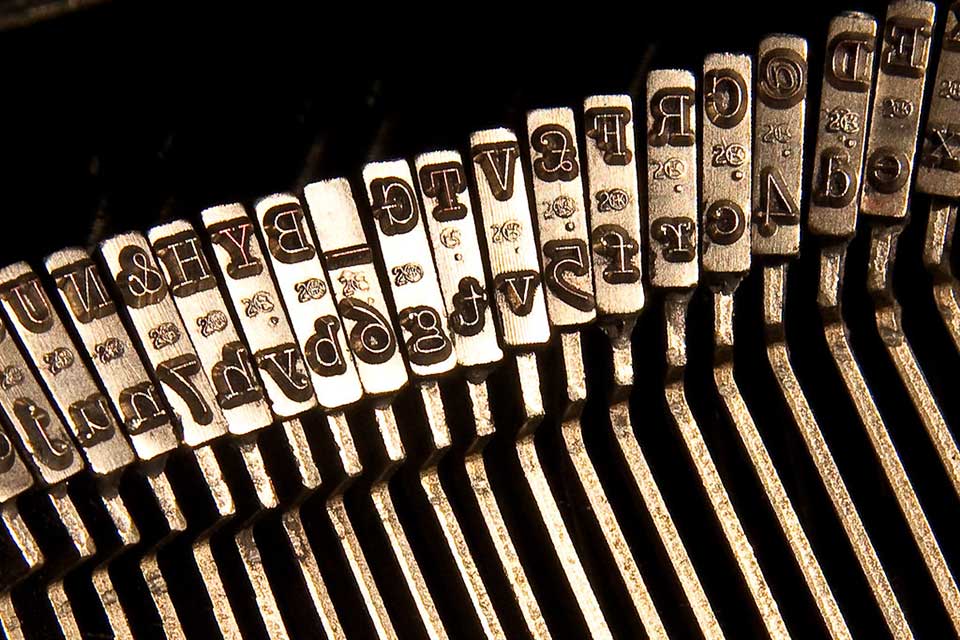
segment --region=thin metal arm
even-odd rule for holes
[[[152,490],[155,499],[168,528],[168,534],[155,544],[139,561],[140,570],[160,618],[164,635],[170,640],[185,640],[186,637],[168,590],[166,581],[161,572],[158,559],[158,554],[163,545],[170,541],[175,535],[186,530],[187,522],[177,503],[176,497],[165,473],[159,469],[155,471],[148,471],[144,474]]]
[[[641,496],[654,524],[698,624],[700,630],[706,640],[722,640],[724,635],[694,567],[635,434],[629,404],[629,397],[634,378],[634,369],[630,337],[630,331],[614,332],[607,331],[610,335],[613,363],[613,388],[609,413],[612,427],[618,446],[633,480],[635,489]]]
[[[124,550],[139,542],[140,538],[139,532],[119,493],[116,477],[103,484],[99,487],[100,499],[113,523],[121,545],[108,555],[100,559],[99,564],[93,569],[91,577],[102,606],[107,616],[110,627],[116,638],[133,640],[133,634],[109,573],[110,563]]]
[[[441,483],[437,466],[441,457],[451,445],[450,435],[442,399],[437,382],[429,381],[418,384],[430,431],[432,453],[420,471],[420,482],[440,527],[476,614],[487,637],[493,639],[505,636],[502,627],[489,595],[478,570],[452,506]]]
[[[475,431],[475,438],[465,457],[465,464],[471,487],[488,533],[491,539],[528,629],[532,636],[539,639],[548,640],[551,636],[521,562],[489,481],[483,456],[483,450],[495,431],[490,409],[487,389],[485,380],[473,380],[468,378],[467,383]]]
[[[14,542],[25,565],[25,570],[20,580],[24,579],[42,566],[44,559],[35,539],[21,518],[15,501],[12,500],[0,507],[0,517],[9,536]],[[11,590],[14,585],[8,585],[0,594],[0,628],[8,640],[23,640],[23,633],[19,617],[13,605]]]
[[[586,395],[586,375],[583,362],[580,334],[563,332],[561,336],[563,358],[566,377],[566,403],[561,430],[566,450],[577,473],[578,478],[629,595],[649,638],[667,638],[667,633],[616,517],[610,505],[594,466],[587,452],[583,437],[581,417]]]
[[[216,520],[193,541],[192,550],[195,562],[211,603],[215,619],[221,633],[225,638],[240,637],[240,629],[229,601],[211,548],[210,537],[235,515],[235,507],[232,495],[224,480],[219,464],[210,446],[202,446],[193,451],[198,467],[206,482],[217,513]]]
[[[666,400],[674,420],[682,436],[695,467],[737,563],[751,593],[769,635],[773,638],[788,638],[789,634],[778,607],[724,486],[687,401],[685,392],[684,373],[686,362],[686,310],[691,296],[691,292],[675,293],[667,293],[664,305],[667,351],[667,369],[665,385]]]
[[[243,459],[248,475],[253,483],[259,506],[247,519],[242,529],[234,533],[234,541],[240,553],[241,561],[257,602],[260,617],[271,639],[283,640],[289,637],[274,594],[264,569],[260,552],[254,537],[254,523],[263,517],[265,513],[277,507],[279,503],[271,478],[267,473],[261,451],[255,439],[238,442],[237,446]]]
[[[574,595],[587,626],[595,639],[613,638],[565,525],[541,464],[534,440],[534,433],[544,414],[540,377],[538,372],[536,355],[532,353],[520,353],[516,357],[524,413],[521,425],[517,435],[516,450],[527,483],[535,500],[539,514],[557,554],[568,583]]]
[[[960,496],[960,452],[921,370],[901,325],[901,307],[894,294],[892,282],[892,273],[895,260],[897,240],[902,229],[899,225],[879,225],[872,227],[868,276],[868,288],[874,301],[875,315],[878,330],[888,353],[936,450],[956,493]]]
[[[895,496],[955,630],[960,634],[960,592],[900,459],[848,342],[846,325],[843,320],[840,305],[840,287],[846,250],[845,245],[828,245],[822,248],[820,255],[820,279],[818,301],[823,319],[824,333],[831,354],[842,377],[849,396],[853,403],[867,432],[872,446]]]
[[[345,558],[359,590],[366,609],[378,638],[382,640],[396,640],[397,636],[378,587],[374,579],[364,552],[351,522],[344,500],[344,494],[363,470],[346,417],[342,412],[333,412],[327,415],[328,424],[336,444],[341,469],[343,473],[342,480],[330,489],[326,502],[326,511],[342,548]]]
[[[446,640],[447,634],[425,580],[394,506],[389,486],[389,480],[405,456],[392,405],[387,404],[374,409],[376,420],[389,463],[374,480],[370,490],[372,500],[380,518],[381,524],[398,561],[409,592],[413,599],[428,636],[433,640]]]
[[[764,288],[763,309],[767,340],[767,356],[774,375],[795,423],[814,462],[822,482],[867,581],[892,637],[898,640],[907,640],[913,636],[898,600],[831,453],[792,366],[784,335],[784,318],[787,264],[778,264],[764,267]]]
[[[282,422],[287,447],[295,463],[301,489],[300,494],[286,508],[281,517],[282,525],[287,538],[287,542],[297,563],[315,611],[319,618],[325,634],[329,640],[345,640],[345,634],[321,573],[302,521],[301,508],[303,501],[321,486],[321,477],[313,456],[301,421],[297,418],[291,418]]]
[[[96,552],[96,546],[68,493],[64,483],[50,488],[47,493],[50,502],[67,532],[72,544],[78,555],[75,565],[77,565],[92,557]],[[62,573],[47,583],[47,594],[61,630],[66,640],[81,640],[82,637],[70,602],[65,591]]]
[[[960,351],[960,291],[950,263],[951,250],[957,215],[957,204],[934,197],[931,202],[924,248],[924,264],[933,277],[933,293],[935,302],[946,327],[958,352]]]
[[[733,352],[734,342],[733,319],[734,290],[715,289],[713,293],[714,309],[714,338],[715,344],[714,379],[718,395],[722,400],[728,416],[736,428],[742,443],[748,454],[782,530],[832,638],[852,638],[850,632],[800,521],[737,384],[733,368]]]

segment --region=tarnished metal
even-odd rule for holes
[[[479,513],[489,538],[495,548],[500,568],[510,587],[530,634],[538,638],[549,638],[550,634],[514,544],[513,537],[502,517],[498,499],[492,492],[482,451],[496,430],[490,415],[486,383],[487,373],[504,358],[499,345],[475,222],[475,206],[467,187],[465,170],[460,154],[454,151],[438,151],[416,156],[415,165],[427,227],[459,365],[467,368],[466,379],[474,429],[464,460],[464,465]]]
[[[730,274],[737,278],[749,269],[751,241],[750,224],[752,163],[752,64],[750,56],[721,53],[708,55],[704,62],[702,84],[703,117],[702,122],[700,171],[702,183],[700,188],[702,240],[702,267],[705,274]]]
[[[912,634],[896,596],[792,366],[785,338],[785,307],[787,260],[799,256],[802,161],[804,153],[804,113],[808,83],[806,40],[794,36],[770,35],[760,43],[757,69],[754,162],[754,213],[753,254],[763,261],[763,306],[767,359],[792,418],[816,467],[820,478],[890,632],[896,638],[910,638]]]
[[[539,243],[543,282],[551,325],[560,329],[570,329],[587,323],[597,317],[589,245],[589,233],[584,196],[580,153],[573,111],[569,108],[535,109],[527,113],[527,132],[534,202],[533,213]]]
[[[286,444],[296,464],[297,477],[302,489],[298,498],[286,505],[281,519],[288,543],[296,559],[311,602],[329,638],[343,637],[343,630],[325,584],[303,524],[300,510],[302,503],[321,485],[321,479],[302,424],[297,417],[318,404],[304,363],[285,312],[275,308],[272,314],[263,313],[248,314],[249,300],[261,293],[273,300],[280,300],[264,258],[254,225],[241,204],[229,204],[207,209],[202,214],[223,284],[247,344],[252,352],[255,365],[273,414],[282,419]]]
[[[922,0],[897,0],[889,4],[880,42],[879,59],[869,132],[866,142],[864,178],[860,200],[862,214],[891,219],[905,219],[908,213],[908,200],[918,136],[921,111],[924,100],[924,88],[933,32],[935,4]]]
[[[834,639],[852,637],[799,519],[742,395],[733,371],[733,300],[740,281],[750,265],[751,236],[746,231],[747,222],[744,212],[749,210],[751,163],[751,132],[750,111],[751,61],[746,55],[716,54],[707,57],[704,66],[704,82],[701,173],[703,210],[702,215],[703,279],[710,288],[713,298],[714,383],[729,420],[733,423],[825,624]]]
[[[542,521],[586,625],[595,638],[610,638],[611,634],[546,478],[534,441],[535,430],[545,415],[535,349],[550,338],[550,329],[530,215],[523,172],[516,162],[519,150],[515,133],[506,129],[492,129],[473,133],[470,138],[473,173],[479,197],[479,211],[485,232],[484,239],[496,293],[495,299],[504,346],[514,349],[522,406],[521,424],[516,433],[516,451],[525,479],[534,498]]]
[[[379,251],[392,295],[394,310],[404,338],[404,353],[420,394],[429,429],[429,453],[419,472],[421,487],[440,527],[474,611],[487,638],[503,636],[502,627],[456,515],[440,480],[438,464],[452,444],[445,410],[436,378],[453,370],[458,362],[426,230],[408,163],[402,160],[366,164],[363,174],[378,239]]]
[[[877,24],[873,17],[860,13],[844,13],[832,19],[828,31],[826,52],[811,187],[811,201],[808,222],[811,233],[838,239],[849,238],[854,234],[859,206],[858,197],[861,182],[868,113],[874,77],[874,54],[877,36]]]
[[[126,233],[104,240],[99,247],[99,252],[122,304],[123,314],[163,394],[179,425],[183,442],[193,448],[188,457],[206,481],[213,508],[203,529],[196,532],[191,548],[194,560],[203,581],[217,627],[224,636],[240,634],[238,622],[225,592],[219,570],[211,550],[210,537],[236,514],[233,498],[210,444],[228,431],[228,424],[216,399],[216,393],[203,368],[169,292],[163,274],[154,261],[146,238],[137,233]]]
[[[846,249],[845,245],[826,245],[820,251],[820,280],[817,300],[823,320],[824,335],[832,357],[842,378],[849,397],[857,412],[892,491],[954,627],[960,634],[960,592],[897,451],[849,344],[848,329],[843,319],[840,304],[840,292]]]
[[[146,359],[180,425],[184,442],[190,446],[202,445],[228,432],[228,424],[216,401],[216,393],[203,371],[202,366],[173,301],[168,294],[168,288],[162,273],[153,260],[148,243],[142,235],[135,233],[125,233],[106,240],[100,246],[100,251],[123,305],[124,313],[145,354]]]
[[[547,293],[548,316],[552,325],[560,331],[566,389],[566,394],[560,410],[561,423],[560,427],[566,452],[593,511],[612,557],[641,621],[650,637],[666,637],[666,631],[607,498],[583,440],[581,416],[586,399],[586,383],[580,336],[576,329],[595,318],[596,306],[588,244],[589,238],[582,184],[581,155],[576,141],[573,112],[569,109],[539,109],[527,113],[527,128],[535,206],[535,216],[542,261],[542,273]]]
[[[649,186],[648,227],[654,254],[651,279],[654,288],[665,290],[664,305],[667,371],[664,384],[666,402],[743,577],[752,595],[768,633],[774,637],[789,637],[777,604],[771,592],[687,401],[684,377],[686,362],[686,312],[692,289],[698,282],[696,209],[698,202],[697,178],[695,169],[696,155],[694,80],[690,72],[673,70],[657,70],[649,72],[647,84],[648,116],[647,145],[650,162],[650,184],[659,179],[654,164],[668,158],[691,160],[691,172],[675,180],[674,188]],[[658,276],[656,269],[665,269]]]
[[[364,391],[375,399],[373,411],[385,460],[383,466],[373,472],[370,496],[384,532],[401,569],[409,593],[414,603],[426,634],[434,640],[448,637],[447,633],[393,502],[388,482],[406,458],[392,406],[393,397],[406,385],[408,379],[398,338],[391,325],[387,303],[373,263],[373,254],[361,225],[358,209],[348,182],[341,178],[310,184],[305,187],[305,196],[324,259],[333,287],[332,294],[345,324],[351,351],[357,362],[357,368]],[[426,370],[438,363],[425,361]],[[453,354],[442,354],[445,361]],[[442,300],[436,302],[442,309]]]
[[[933,292],[935,303],[956,349],[960,351],[960,286],[953,272],[950,259],[957,218],[957,203],[940,198],[932,198],[929,211],[927,225],[923,258],[926,269],[933,277]]]
[[[628,96],[591,96],[584,101],[586,176],[588,186],[594,275],[598,320],[610,339],[613,370],[608,412],[612,430],[634,491],[640,496],[654,524],[704,637],[710,639],[723,638],[722,631],[635,434],[629,406],[630,389],[633,383],[633,362],[631,334],[644,305],[640,216],[632,103]],[[594,504],[593,509],[604,518],[602,526],[607,543],[624,573],[629,571],[629,551],[619,526],[609,508]],[[635,606],[642,612],[648,606],[641,580],[638,575],[627,582]],[[656,611],[648,611],[644,618],[651,636],[657,636]],[[579,350],[579,340],[563,337],[567,350]],[[572,389],[583,389],[579,382]]]
[[[82,451],[91,471],[98,476],[105,476],[119,472],[134,459],[133,451],[118,427],[109,403],[102,394],[76,349],[58,313],[53,307],[37,276],[26,263],[20,262],[0,270],[0,300],[11,328],[23,346],[25,355],[35,368],[54,402],[59,408],[64,423],[70,430]]]
[[[140,470],[148,481],[168,531],[171,535],[186,529],[186,523],[164,474],[163,458],[179,445],[176,431],[163,402],[117,313],[117,309],[99,269],[84,250],[67,248],[46,257],[45,264],[59,293],[64,314],[76,332],[93,368],[140,461],[144,463]],[[162,623],[165,634],[171,638],[183,638],[183,631],[169,595],[166,582],[157,565],[159,546],[170,538],[161,536],[159,542],[140,559],[141,572]]]
[[[795,256],[799,254],[801,205],[806,107],[808,86],[807,43],[802,37],[776,34],[765,37],[760,43],[757,58],[755,93],[752,198],[752,252],[757,255]]]
[[[652,70],[647,77],[647,124],[646,131],[647,155],[647,219],[649,279],[652,287],[685,288],[695,286],[698,278],[698,207],[697,184],[698,162],[696,142],[696,114],[695,81],[691,72],[679,70]]]
[[[916,189],[927,194],[954,199],[960,198],[960,100],[960,29],[960,13],[954,1],[945,12],[944,26],[936,72],[930,90],[930,101],[917,165]],[[929,38],[911,36],[911,25],[907,24],[905,29],[901,27],[901,34],[907,38],[906,45],[921,45],[925,41],[929,46]],[[916,58],[906,58],[907,67],[914,66]],[[910,50],[911,55],[924,53],[914,46]]]
[[[531,225],[525,178],[519,166],[520,150],[515,133],[506,129],[492,129],[472,134],[470,140],[471,172],[477,191],[482,233],[493,278],[493,299],[503,347],[527,347],[546,343],[550,336],[534,231]]]
[[[589,213],[591,255],[593,263],[593,277],[597,314],[606,317],[637,314],[645,304],[642,277],[644,254],[641,246],[640,199],[634,129],[635,117],[631,98],[626,95],[596,95],[584,99],[583,129],[585,138],[583,170],[587,187],[587,206]]]

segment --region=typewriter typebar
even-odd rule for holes
[[[960,360],[960,292],[952,250],[960,200],[960,3],[896,0],[826,16],[817,33],[773,33],[745,43],[713,34],[718,49],[669,59],[671,43],[637,53],[632,77],[617,87],[618,65],[553,65],[544,82],[567,77],[578,92],[528,90],[510,71],[482,80],[517,91],[493,120],[471,117],[496,101],[484,94],[416,106],[423,145],[413,144],[377,80],[354,105],[344,84],[291,120],[304,161],[295,168],[271,155],[264,183],[242,184],[241,159],[221,158],[234,177],[223,188],[170,149],[190,132],[169,136],[153,160],[170,170],[162,198],[142,197],[146,218],[113,217],[127,205],[96,161],[87,170],[104,190],[87,236],[27,256],[10,240],[0,277],[0,636],[10,640],[523,639],[960,638],[960,406],[954,389]],[[433,83],[454,75],[419,59],[415,70]],[[453,132],[440,112],[465,116]]]

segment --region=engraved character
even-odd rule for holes
[[[930,122],[928,125],[924,140],[921,162],[924,166],[960,174],[960,140],[956,131],[947,125],[940,125]]]
[[[192,418],[198,425],[209,425],[213,419],[213,413],[210,407],[198,389],[196,381],[202,374],[201,364],[196,356],[192,354],[184,354],[163,362],[156,367],[157,378],[173,392],[183,400],[191,414]]]
[[[418,211],[415,195],[411,186],[405,181],[395,177],[373,179],[370,188],[373,214],[377,221],[381,232],[388,236],[407,233],[416,227],[418,220]]]
[[[720,199],[710,204],[704,215],[704,224],[707,237],[716,244],[723,245],[729,245],[735,243],[743,234],[746,227],[746,221],[744,213],[738,204],[730,200]]]
[[[81,446],[90,447],[110,439],[113,433],[113,428],[106,399],[98,392],[83,400],[72,403],[68,408],[68,412],[73,422],[77,427],[77,436]]]
[[[592,245],[594,250],[597,254],[607,258],[607,263],[601,274],[604,281],[610,284],[631,284],[637,282],[640,278],[640,270],[635,264],[634,260],[639,251],[639,245],[622,226],[612,224],[598,225],[594,230]]]
[[[786,48],[776,48],[768,51],[762,56],[758,66],[758,93],[761,100],[769,106],[780,109],[790,108],[804,99],[807,87],[807,67],[806,60],[794,50]]]
[[[49,413],[27,397],[19,397],[14,401],[13,408],[14,416],[26,434],[31,447],[31,452],[47,466],[56,470],[62,470],[68,468],[73,460],[73,450],[62,437],[52,437],[48,432],[51,425],[51,419]]]
[[[910,160],[903,152],[892,147],[880,147],[873,152],[868,159],[866,167],[866,177],[870,185],[878,192],[886,194],[896,193],[905,186],[910,172]]]
[[[269,376],[277,385],[285,396],[296,402],[303,402],[309,400],[313,395],[313,390],[298,348],[294,345],[288,343],[261,350],[254,355],[261,370]]]
[[[95,265],[91,260],[83,260],[55,271],[51,274],[57,287],[62,291],[74,316],[79,322],[86,324],[96,319],[100,319],[115,313],[115,304],[110,297]]]
[[[16,317],[22,326],[33,333],[44,333],[52,328],[54,321],[49,301],[41,286],[39,279],[32,272],[16,279],[5,286],[0,294],[11,307]]]
[[[946,21],[947,25],[944,34],[942,47],[947,50],[954,51],[960,51],[960,2],[954,2],[949,7]]]
[[[774,166],[768,166],[761,169],[759,179],[759,207],[754,213],[754,218],[757,222],[760,234],[765,237],[770,237],[775,233],[779,225],[786,225],[799,224],[799,210],[789,190],[785,185],[783,176],[778,167]]]
[[[307,340],[304,351],[307,363],[314,372],[322,376],[335,376],[343,373],[348,369],[341,350],[339,339],[340,323],[339,319],[331,315],[325,315],[315,320],[314,325],[315,333]]]
[[[388,361],[395,354],[397,343],[393,331],[382,314],[373,306],[354,297],[347,297],[339,301],[338,308],[341,315],[355,323],[348,335],[348,343],[354,355],[362,361],[369,364],[381,364]]]
[[[850,164],[849,154],[841,148],[831,147],[825,149],[822,153],[819,167],[820,171],[812,197],[815,203],[821,206],[836,208],[841,208],[852,202],[856,194],[855,181]]]
[[[531,135],[531,146],[539,155],[533,162],[533,169],[538,178],[546,182],[562,181],[567,182],[575,179],[579,174],[579,166],[576,156],[576,147],[571,133],[565,128],[556,124],[546,124],[536,128]]]
[[[14,465],[16,458],[12,442],[6,434],[0,431],[0,474],[8,472]]]
[[[251,250],[251,243],[254,238],[254,229],[252,223],[246,220],[238,220],[211,228],[210,234],[212,242],[220,246],[228,253],[230,260],[225,268],[227,276],[235,280],[239,280],[259,275],[263,270],[262,260],[252,255]]]
[[[653,223],[652,236],[662,246],[662,258],[669,262],[690,262],[696,257],[696,247],[694,235],[695,224],[692,219],[685,217],[664,217]]]
[[[869,34],[856,32],[844,32],[835,36],[828,46],[827,55],[828,64],[826,78],[831,85],[840,90],[861,93],[868,92],[870,85],[872,54],[875,45]]]
[[[885,27],[884,38],[887,45],[881,60],[881,68],[883,72],[893,75],[915,78],[922,78],[925,73],[925,62],[927,49],[931,35],[931,25],[922,19],[910,18],[902,16],[895,16],[888,19]]]
[[[462,165],[458,162],[447,162],[423,166],[420,170],[419,177],[424,196],[437,200],[437,204],[430,213],[439,222],[447,222],[464,218],[467,212],[467,207],[458,200],[458,195],[466,192],[467,185]]]
[[[660,147],[666,145],[682,147],[695,145],[694,120],[694,112],[695,98],[694,91],[689,88],[664,88],[656,92],[650,100],[650,110],[653,120],[648,136],[649,144],[655,147]]]
[[[582,277],[589,273],[588,259],[589,253],[585,241],[578,239],[554,240],[546,242],[543,249],[546,261],[544,268],[544,276],[547,287],[561,300],[567,304],[581,311],[588,312],[595,308],[595,301],[592,292],[585,292],[574,286],[565,278],[566,274]]]
[[[267,240],[268,250],[276,259],[285,264],[293,264],[311,259],[315,256],[315,251],[309,240],[302,209],[299,205],[290,203],[276,205],[269,210],[264,217],[263,227]]]
[[[168,422],[166,412],[157,396],[156,388],[149,380],[123,390],[120,394],[119,399],[122,418],[127,431],[131,435],[139,435]]]
[[[473,148],[473,161],[481,170],[491,190],[493,196],[499,201],[509,200],[513,196],[516,164],[519,153],[519,147],[516,142],[505,141],[478,145]]]
[[[725,129],[733,128],[741,122],[746,115],[749,104],[746,98],[748,90],[746,83],[742,75],[734,69],[717,69],[706,71],[704,78],[704,112],[710,122],[719,127]]]
[[[471,336],[479,334],[484,329],[485,319],[485,311],[487,307],[487,298],[483,287],[475,278],[467,276],[461,279],[458,285],[458,291],[453,297],[453,305],[455,310],[450,317],[450,324],[453,331],[462,336]]]
[[[534,271],[523,270],[502,273],[494,277],[494,288],[500,292],[510,309],[516,316],[527,316],[532,310],[535,299],[536,290],[540,283],[540,276]]]
[[[225,344],[222,349],[222,360],[212,367],[211,377],[216,393],[217,403],[224,409],[230,409],[244,405],[259,402],[264,397],[245,346],[238,341]]]
[[[441,328],[441,318],[435,309],[425,306],[416,306],[401,310],[399,314],[400,323],[411,335],[404,345],[410,362],[418,365],[425,366],[441,362],[450,356],[452,352],[452,343]]]
[[[138,309],[158,303],[166,297],[167,287],[161,272],[156,268],[148,255],[140,246],[130,245],[123,248],[120,252],[118,258],[120,269],[115,278],[117,285],[126,304],[131,308]]]
[[[586,136],[594,141],[598,149],[602,152],[604,161],[607,165],[622,166],[628,165],[632,160],[632,153],[629,148],[630,141],[627,140],[626,127],[631,118],[631,111],[624,107],[599,107],[589,109],[585,112],[586,128]]]
[[[165,267],[169,277],[169,289],[174,296],[186,297],[201,291],[206,291],[216,286],[216,280],[212,275],[206,258],[202,250],[199,239],[194,231],[186,231],[157,241],[154,246],[155,253]]]

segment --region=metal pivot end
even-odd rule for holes
[[[202,216],[226,294],[250,352],[272,412],[281,421],[287,448],[292,459],[299,490],[294,498],[285,504],[281,519],[287,542],[297,562],[312,607],[329,639],[344,637],[344,631],[326,586],[301,517],[301,504],[321,487],[321,478],[304,429],[299,417],[319,405],[303,358],[293,335],[288,315],[278,305],[280,300],[253,223],[240,203],[208,208]],[[273,309],[256,310],[249,305],[258,296],[274,305]]]
[[[97,493],[103,509],[115,528],[109,532],[109,545],[102,536],[97,566],[92,569],[90,579],[106,617],[107,626],[114,635],[131,638],[132,633],[109,574],[109,563],[116,554],[139,541],[139,533],[119,494],[119,476],[134,459],[133,451],[118,427],[110,407],[75,348],[58,313],[54,309],[37,276],[27,264],[20,262],[0,270],[0,299],[12,333],[22,346],[25,357],[33,366],[66,427],[74,438],[91,472],[97,479]],[[77,617],[83,627],[84,620],[90,620],[88,615]]]
[[[160,549],[188,526],[165,473],[166,459],[179,445],[177,433],[158,391],[149,376],[118,314],[116,305],[98,268],[83,249],[67,248],[46,257],[45,264],[61,300],[64,319],[71,325],[79,339],[78,343],[92,364],[92,371],[99,381],[139,461],[137,469],[147,484],[165,525],[165,531],[141,530],[139,568],[166,637],[176,639],[184,638],[184,632],[169,594],[168,587],[159,567],[158,554]],[[130,611],[135,626],[139,615]]]
[[[122,302],[122,315],[179,426],[182,440],[190,449],[181,450],[181,463],[190,469],[190,475],[198,474],[206,486],[202,515],[191,522],[190,549],[209,599],[213,621],[202,615],[198,617],[225,636],[240,634],[239,625],[227,595],[211,546],[211,536],[235,515],[236,507],[212,447],[213,441],[228,432],[228,424],[216,400],[216,394],[190,341],[161,271],[154,261],[146,238],[137,233],[125,233],[103,241],[99,248],[99,254],[118,300]],[[179,602],[178,607],[196,607],[196,602]],[[178,498],[183,502],[182,487]]]

